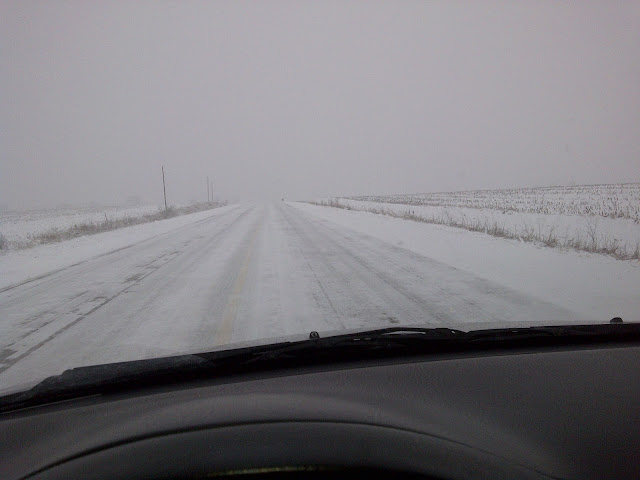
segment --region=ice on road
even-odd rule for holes
[[[455,327],[473,322],[580,322],[580,318],[569,310],[409,250],[315,216],[311,211],[282,202],[266,205],[242,204],[210,216],[200,215],[192,222],[133,244],[0,291],[0,390],[38,380],[73,367],[207,350],[219,345],[302,333],[415,324]]]

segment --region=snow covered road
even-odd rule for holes
[[[453,327],[474,322],[580,322],[580,318],[570,310],[510,288],[397,245],[345,227],[314,214],[313,209],[281,202],[267,205],[242,204],[228,207],[215,214],[196,214],[193,221],[176,228],[26,282],[0,290],[0,391],[37,380],[73,367],[207,350],[218,345],[306,332],[416,324]]]

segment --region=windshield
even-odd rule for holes
[[[0,128],[0,395],[72,368],[279,342],[285,339],[389,327],[440,327],[468,331],[480,328],[608,323],[613,316],[637,322],[640,305],[640,12],[638,2],[422,2],[406,1],[140,2],[4,1],[0,4],[1,71]]]

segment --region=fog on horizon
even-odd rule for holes
[[[206,201],[206,176],[212,181],[214,197],[222,199],[310,199],[322,196],[440,191],[541,185],[640,182],[640,2],[562,2],[290,1],[152,1],[124,2],[4,0],[0,5],[0,209],[55,207],[62,204],[121,204],[133,196],[147,203],[162,203],[162,164],[166,170],[168,202]]]

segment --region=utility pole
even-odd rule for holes
[[[164,196],[165,210],[165,211],[167,210],[166,191],[165,179],[164,166],[162,166],[163,187]]]
[[[207,175],[207,202],[210,202],[210,187],[209,178]]]
[[[213,192],[213,181],[211,180],[210,184],[211,198],[212,203],[214,198],[213,194],[214,190]]]

